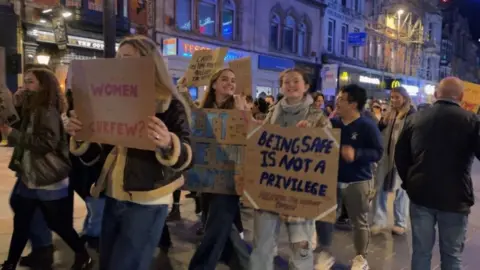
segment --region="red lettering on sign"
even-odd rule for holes
[[[123,97],[138,97],[138,86],[136,85],[122,84],[113,84],[107,83],[105,84],[94,85],[92,84],[91,86],[91,90],[94,96],[104,96],[108,97],[112,96]]]
[[[144,120],[134,124],[120,122],[106,121],[96,121],[89,124],[90,131],[93,133],[105,135],[110,135],[130,137],[143,137],[145,129],[145,125]]]

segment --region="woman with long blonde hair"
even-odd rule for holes
[[[182,172],[187,169],[192,159],[192,151],[190,145],[190,110],[171,82],[169,77],[167,81],[160,79],[166,75],[161,73],[161,56],[154,41],[142,36],[132,36],[121,41],[116,58],[153,57],[156,64],[156,73],[157,107],[155,115],[150,117],[148,125],[148,137],[156,146],[156,151],[151,151],[127,148],[119,146],[98,145],[87,142],[78,142],[73,139],[78,131],[83,127],[81,120],[74,116],[69,119],[68,130],[72,137],[70,144],[72,153],[82,158],[88,165],[97,160],[104,163],[101,175],[91,190],[93,197],[105,192],[106,198],[102,227],[100,249],[100,270],[149,270],[168,212],[168,207],[172,200],[172,193],[184,184]]]
[[[218,262],[222,257],[230,264],[232,269],[248,269],[248,251],[240,236],[241,224],[239,196],[222,194],[202,193],[202,214],[204,218],[205,233],[202,241],[191,260],[189,267],[190,270],[214,270]],[[200,104],[199,108],[214,109],[234,109],[245,110],[245,102],[243,98],[235,95],[236,83],[235,73],[229,69],[221,69],[214,73],[211,78],[206,92],[203,99]],[[234,255],[225,258],[227,254]],[[234,252],[226,252],[233,249]]]
[[[407,117],[415,112],[411,99],[405,88],[398,87],[391,90],[390,111],[383,117],[379,120],[379,127],[383,134],[385,151],[382,159],[378,164],[376,176],[376,187],[377,193],[374,206],[374,210],[373,225],[371,230],[374,235],[387,227],[387,200],[389,192],[394,192],[395,196],[394,205],[394,226],[392,230],[392,234],[403,235],[407,227],[409,199],[405,191],[400,187],[401,181],[396,170],[394,159],[394,151],[397,140]]]

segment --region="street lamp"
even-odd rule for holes
[[[38,64],[48,65],[50,60],[50,55],[49,55],[45,53],[41,53],[37,55],[36,58]]]
[[[404,10],[403,9],[399,9],[397,12],[397,13],[399,16],[399,17],[404,14]]]

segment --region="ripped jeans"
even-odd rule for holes
[[[254,216],[254,229],[253,250],[250,257],[250,270],[274,270],[274,252],[277,242],[282,221],[278,214],[270,212],[256,210]],[[289,260],[290,269],[299,270],[310,270],[314,269],[314,262],[312,245],[312,241],[315,228],[313,220],[308,220],[303,222],[285,223],[289,239],[290,245],[293,251]]]

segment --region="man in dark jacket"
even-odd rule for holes
[[[461,269],[461,259],[470,209],[474,202],[471,174],[471,168],[474,157],[480,158],[480,121],[474,113],[462,109],[459,104],[463,97],[463,82],[457,78],[450,77],[442,80],[435,93],[437,101],[432,108],[414,114],[408,118],[396,145],[395,154],[395,161],[399,175],[403,181],[402,186],[407,192],[411,201],[410,211],[413,243],[413,252],[411,266],[411,270],[418,270],[431,269],[431,263],[432,249],[435,242],[435,226],[438,225],[440,242],[441,264],[441,269]]]

